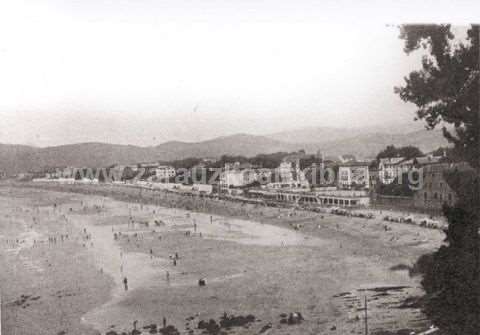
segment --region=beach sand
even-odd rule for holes
[[[363,334],[364,296],[368,298],[369,326],[372,334],[382,329],[393,331],[403,329],[422,330],[430,325],[418,307],[402,305],[406,299],[422,295],[418,277],[410,277],[404,268],[411,266],[420,255],[433,251],[442,244],[443,235],[440,231],[399,223],[386,223],[379,217],[375,219],[352,218],[290,209],[283,209],[111,186],[74,186],[22,187],[5,185],[0,188],[0,287],[2,294],[3,330],[5,334],[103,334],[110,330],[120,333],[132,331],[135,319],[137,328],[147,334],[153,329],[144,327],[155,323],[160,329],[163,318],[183,334],[201,334],[204,329],[196,329],[199,321],[213,319],[218,322],[224,313],[244,316],[253,314],[254,322],[221,330],[235,334],[257,334],[262,331],[280,334]],[[297,324],[285,324],[281,315],[299,311],[305,320]],[[206,286],[200,287],[197,281],[206,278]],[[123,286],[125,276],[128,280],[128,290]],[[399,271],[390,269],[400,264]],[[174,266],[175,252],[179,256]],[[56,243],[47,240],[56,237]]]

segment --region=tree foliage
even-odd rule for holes
[[[408,173],[403,173],[399,179],[397,176],[393,182],[389,184],[379,183],[376,189],[376,191],[378,194],[390,196],[400,196],[409,197],[413,196],[414,190],[415,185],[411,185],[408,177]],[[415,177],[415,181],[419,179]]]
[[[454,43],[454,36],[449,25],[406,25],[401,27],[400,38],[406,41],[404,50],[407,54],[422,48],[428,51],[422,60],[421,68],[410,73],[405,79],[405,85],[394,89],[403,101],[416,104],[418,118],[424,120],[428,129],[432,129],[443,124],[443,131],[446,138],[455,145],[455,149],[474,167],[480,167],[479,108],[479,26],[473,25],[467,30],[467,41]],[[445,124],[453,125],[454,131],[448,130]]]
[[[394,89],[404,101],[414,103],[417,107],[417,118],[425,121],[428,130],[442,124],[445,137],[454,144],[454,156],[460,157],[473,167],[480,169],[479,64],[479,26],[472,25],[467,32],[467,42],[453,43],[455,37],[449,25],[407,25],[401,27],[400,38],[405,40],[405,52],[410,53],[421,48],[428,51],[422,60],[421,69],[412,72],[405,79],[405,86]],[[453,207],[444,206],[444,213],[449,223],[446,233],[447,246],[443,246],[436,252],[419,260],[417,266],[424,277],[422,283],[427,295],[425,310],[434,322],[449,334],[477,335],[480,328],[480,256],[479,224],[480,216],[480,177],[473,172],[469,177],[462,171],[444,174],[447,182],[455,191],[459,199]],[[453,131],[448,130],[445,124],[453,125]]]
[[[423,152],[417,147],[413,146],[408,146],[400,147],[398,148],[393,145],[389,145],[377,155],[377,160],[382,159],[380,158],[397,157],[403,157],[408,159],[416,157],[424,156]]]

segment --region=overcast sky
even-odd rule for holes
[[[411,2],[347,1],[293,1],[119,0],[1,0],[0,5],[0,143],[18,143],[42,146],[91,141],[144,145],[151,145],[170,140],[197,141],[235,133],[263,134],[309,126],[352,127],[383,123],[412,121],[414,108],[402,102],[393,92],[393,87],[402,84],[404,75],[419,66],[420,54],[405,56],[397,28],[386,24],[405,22],[425,22],[426,16],[440,21],[469,22],[465,16],[467,1],[443,5],[442,11],[434,12],[440,1]]]

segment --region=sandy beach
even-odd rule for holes
[[[77,186],[22,187],[3,185],[0,189],[0,253],[2,305],[4,334],[130,334],[134,328],[143,333],[218,334],[364,334],[364,297],[368,302],[368,322],[371,335],[426,330],[431,324],[412,301],[422,294],[418,278],[409,276],[408,269],[420,255],[433,251],[442,244],[442,231],[398,223],[386,223],[379,217],[372,219],[345,217],[284,208],[276,208],[142,190],[104,186]],[[300,322],[287,322],[289,313],[300,313],[304,320]],[[203,327],[203,321],[213,320],[218,327]],[[232,323],[220,322],[225,314]],[[206,286],[198,286],[199,279],[205,279]],[[164,320],[170,327],[162,329]],[[240,323],[238,316],[247,317]]]

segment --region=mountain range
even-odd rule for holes
[[[376,127],[359,129],[313,127],[282,132],[263,136],[244,134],[238,134],[220,137],[200,142],[188,142],[172,141],[153,146],[144,147],[138,146],[91,142],[56,146],[40,148],[31,146],[8,144],[0,144],[0,170],[11,174],[28,171],[37,171],[46,167],[81,166],[97,167],[115,164],[127,164],[152,161],[168,161],[190,157],[218,157],[225,154],[248,156],[253,156],[260,153],[289,152],[303,149],[308,153],[315,153],[319,151],[327,155],[334,155],[353,154],[357,157],[364,158],[371,158],[388,145],[392,144],[396,146],[415,145],[425,152],[434,150],[441,146],[446,146],[447,142],[439,130],[428,131],[424,129],[417,129],[407,132],[400,126],[395,129],[381,128]]]

